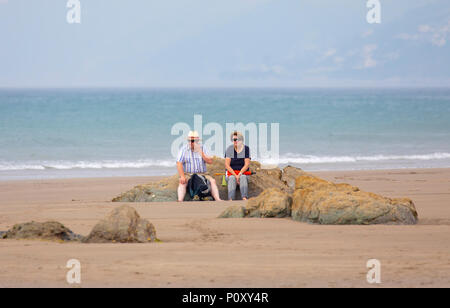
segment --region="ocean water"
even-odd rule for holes
[[[194,114],[202,115],[203,125],[215,121],[225,128],[225,123],[275,123],[279,123],[279,163],[281,167],[290,164],[309,170],[340,170],[450,167],[450,89],[0,89],[0,180],[42,178],[85,177],[150,175],[167,175],[176,172],[171,150],[172,143],[178,137],[170,134],[174,123],[184,122],[194,127]]]

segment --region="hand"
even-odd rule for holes
[[[241,174],[238,173],[236,176],[236,181],[239,186],[240,184],[240,178]]]
[[[186,178],[187,177],[183,176],[181,177],[180,178],[179,183],[183,185],[187,183]]]

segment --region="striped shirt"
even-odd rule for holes
[[[186,146],[182,147],[180,151],[178,156],[177,161],[182,163],[184,172],[189,173],[203,173],[207,172],[206,163],[203,159],[200,153],[192,151],[189,144]],[[207,153],[202,145],[202,150],[207,156]]]

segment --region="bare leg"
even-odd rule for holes
[[[216,201],[223,201],[220,198],[219,192],[215,179],[210,178],[211,188],[211,192],[212,196],[215,200]]]
[[[241,195],[243,200],[247,200],[248,198],[248,179],[246,175],[241,175],[240,180],[240,187]]]
[[[186,190],[187,184],[179,184],[178,189],[178,202],[183,202],[186,194]]]

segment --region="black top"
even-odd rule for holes
[[[240,170],[244,167],[245,163],[245,158],[247,158],[251,159],[250,154],[250,150],[248,146],[244,146],[244,149],[239,153],[236,152],[233,145],[232,145],[227,148],[227,150],[225,154],[225,158],[229,158],[231,159],[230,166],[233,170]]]

